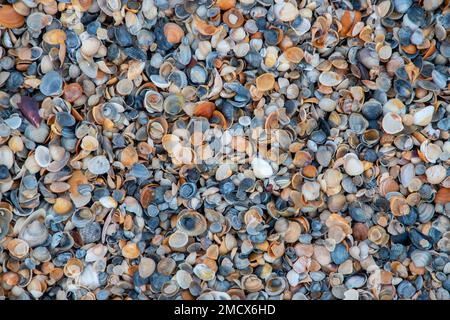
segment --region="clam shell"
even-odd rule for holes
[[[19,28],[23,26],[25,22],[25,20],[24,16],[20,15],[16,10],[14,10],[13,6],[5,4],[2,4],[0,8],[0,26],[1,26],[5,28]]]
[[[358,159],[358,156],[352,153],[349,153],[344,156],[344,168],[346,173],[352,176],[356,176],[362,174],[364,171],[364,166],[362,162]]]
[[[382,127],[385,132],[389,134],[395,134],[401,132],[404,128],[403,124],[402,123],[402,118],[397,114],[392,112],[388,112],[383,118],[382,123]]]
[[[194,211],[187,211],[179,215],[177,223],[177,228],[182,232],[189,236],[197,236],[202,234],[206,231],[207,227],[207,223],[205,217],[199,213]]]
[[[414,113],[414,124],[420,126],[424,126],[428,125],[431,121],[434,113],[434,107],[432,106],[428,106]]]
[[[255,157],[252,161],[251,164],[254,173],[256,178],[261,179],[263,179],[271,177],[274,173],[272,166],[265,160],[264,159]]]

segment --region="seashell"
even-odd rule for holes
[[[252,161],[251,164],[254,173],[256,178],[261,179],[263,179],[271,177],[274,173],[272,166],[265,160],[264,159],[255,157]]]
[[[250,274],[251,275],[247,275],[243,276],[241,282],[243,289],[251,293],[253,292],[257,292],[261,291],[264,287],[264,286],[261,280],[256,275]]]
[[[92,57],[96,55],[99,50],[101,45],[101,41],[94,37],[91,37],[87,39],[83,41],[82,41],[80,50],[82,54],[86,57]]]
[[[180,43],[182,39],[184,36],[184,32],[182,28],[176,24],[174,23],[166,23],[164,26],[164,34],[168,42],[174,44]]]
[[[420,151],[423,156],[426,159],[423,159],[431,163],[435,163],[439,158],[442,153],[442,149],[437,145],[432,143],[431,144],[429,140],[424,140],[420,146]]]
[[[1,27],[14,29],[12,28],[19,28],[23,26],[25,22],[25,20],[24,16],[20,15],[16,10],[14,10],[13,6],[5,4],[2,4],[0,8],[0,25]]]
[[[66,33],[65,34],[64,30],[58,29],[52,29],[44,34],[43,36],[43,40],[47,43],[53,45],[63,44],[67,38]]]
[[[306,201],[309,201],[314,200],[318,198],[320,194],[320,184],[316,182],[305,181],[302,187],[302,194]]]
[[[50,71],[44,75],[41,81],[39,88],[42,94],[46,96],[58,96],[62,94],[63,90],[63,80],[59,73],[55,71]]]
[[[35,158],[36,162],[40,167],[44,168],[48,167],[51,161],[50,153],[48,148],[43,146],[38,146],[35,151]]]
[[[8,242],[6,247],[9,251],[11,255],[18,259],[23,259],[28,256],[30,248],[27,242],[21,239],[12,239],[12,240]]]
[[[290,63],[294,63],[296,64],[300,63],[304,56],[304,52],[301,48],[297,47],[291,47],[287,49],[286,49],[283,54]]]
[[[26,225],[21,227],[23,228],[19,232],[19,239],[23,239],[28,243],[31,248],[39,246],[43,244],[47,240],[48,234],[47,228],[42,223],[37,220],[33,220],[33,221]]]
[[[136,243],[130,242],[127,243],[127,244],[123,246],[122,251],[122,256],[128,259],[137,259],[140,255],[140,251]]]
[[[182,232],[189,236],[197,236],[203,234],[207,229],[207,223],[205,217],[199,213],[194,211],[186,211],[178,216],[177,224],[177,228]]]
[[[204,281],[210,281],[214,279],[215,277],[215,272],[210,267],[205,264],[201,263],[202,264],[197,264],[193,269],[194,274],[200,279]]]
[[[1,146],[0,149],[0,165],[6,166],[7,169],[11,169],[13,167],[14,163],[14,155],[10,148],[7,146]]]
[[[188,289],[190,286],[193,280],[192,277],[187,271],[183,270],[178,270],[175,276],[177,284],[178,284],[181,289]]]
[[[389,134],[395,134],[401,132],[404,128],[402,122],[402,118],[397,114],[392,112],[388,112],[383,118],[382,123],[382,127],[385,132]]]
[[[83,271],[84,266],[82,261],[78,259],[74,258],[70,258],[64,267],[63,272],[64,270],[64,275],[70,278],[75,278],[79,276],[80,276]]]
[[[414,113],[414,124],[420,126],[424,126],[428,125],[431,121],[434,113],[434,107],[432,106],[428,106]]]
[[[325,98],[320,99],[318,104],[321,109],[327,112],[331,112],[335,110],[336,108],[337,102],[334,100],[329,98],[323,97]]]
[[[37,102],[33,99],[29,97],[25,96],[23,96],[18,104],[19,108],[24,116],[30,123],[36,127],[39,127],[40,121],[41,123],[41,118],[39,114],[39,106]]]
[[[72,0],[71,2],[75,9],[76,8],[78,11],[83,12],[88,11],[88,9],[92,6],[93,0]]]
[[[273,74],[271,73],[265,73],[256,78],[256,85],[258,89],[259,90],[263,92],[266,91],[273,89],[275,82],[275,78]]]
[[[53,209],[56,214],[63,215],[67,214],[72,210],[73,206],[72,202],[70,200],[63,198],[57,198],[53,206]]]
[[[273,8],[274,12],[276,18],[284,22],[287,22],[292,21],[298,16],[299,12],[298,7],[293,4],[290,2],[280,2],[275,4]]]
[[[138,269],[139,275],[143,278],[147,278],[153,274],[156,268],[156,264],[154,260],[150,258],[144,257],[142,257],[140,261]]]
[[[280,277],[272,276],[274,277],[269,277],[266,281],[265,291],[267,292],[269,296],[276,296],[282,293],[286,288],[286,282],[284,278]]]
[[[436,194],[434,201],[435,203],[444,204],[450,202],[450,188],[440,188]]]
[[[427,178],[427,181],[432,184],[438,184],[442,182],[446,177],[447,172],[446,172],[445,168],[441,165],[435,165],[428,168],[427,169],[425,173]]]
[[[51,260],[51,254],[47,248],[42,246],[40,247],[35,247],[31,254],[33,258],[40,262],[47,262]]]
[[[194,108],[194,112],[193,115],[199,117],[211,118],[215,109],[216,109],[216,105],[212,102],[208,101],[198,103]]]
[[[238,28],[242,26],[245,20],[240,10],[239,10],[235,8],[231,8],[224,13],[222,18],[224,23],[228,25],[231,28]]]
[[[429,251],[415,250],[411,253],[411,258],[413,262],[416,267],[420,268],[428,266],[431,262],[432,260],[432,256],[430,252]]]
[[[367,128],[369,124],[367,120],[360,114],[354,113],[352,113],[349,118],[349,128],[353,131],[358,134],[362,134]]]
[[[387,234],[385,229],[380,226],[376,225],[376,226],[371,227],[368,232],[368,239],[372,242],[378,245],[385,245],[389,240],[389,235]]]
[[[364,171],[364,166],[362,162],[358,159],[357,155],[356,155],[352,153],[349,153],[344,156],[344,169],[346,173],[352,176],[356,176],[362,174]]]
[[[106,158],[105,156],[98,156],[91,158],[88,162],[87,167],[89,171],[93,174],[101,175],[109,171],[110,167],[110,163],[109,162]]]
[[[339,85],[342,81],[343,80],[341,76],[340,75],[336,73],[331,71],[327,71],[320,74],[319,79],[319,81],[322,85],[331,87]]]
[[[169,246],[175,249],[181,249],[185,247],[188,243],[188,236],[186,233],[177,231],[170,236],[169,239],[168,244],[169,242]]]
[[[43,296],[43,295],[47,289],[47,285],[45,281],[45,276],[41,275],[40,276],[38,275],[31,279],[32,280],[28,283],[27,288],[28,292],[34,297],[32,298],[38,299]]]

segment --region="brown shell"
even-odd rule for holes
[[[223,21],[231,28],[237,28],[243,25],[243,24],[245,20],[242,14],[239,9],[234,8],[229,9],[231,10],[226,11],[223,15]],[[231,17],[233,17],[233,20],[231,20]]]
[[[194,108],[194,113],[193,111],[194,116],[200,117],[211,118],[216,108],[216,107],[215,103],[208,101],[202,101],[204,102],[199,102]]]
[[[25,18],[14,10],[13,6],[9,5],[1,5],[0,10],[0,26],[7,28],[19,28],[23,26],[25,22]]]

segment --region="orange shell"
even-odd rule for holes
[[[341,18],[341,22],[342,26],[341,30],[339,31],[339,35],[341,36],[345,36],[351,29],[353,25],[353,19],[351,15],[353,11],[345,10]]]
[[[442,188],[436,193],[435,200],[434,198],[435,203],[445,204],[449,202],[450,202],[450,189],[448,188]]]
[[[122,150],[120,158],[121,163],[126,167],[130,167],[134,164],[138,162],[138,154],[136,150],[132,145],[128,145],[125,149]]]
[[[25,21],[25,18],[14,10],[13,6],[9,5],[1,5],[0,10],[0,26],[7,28],[19,28],[23,26]]]
[[[304,52],[301,48],[297,47],[292,47],[287,49],[284,52],[284,54],[287,60],[292,63],[300,63],[304,56]]]
[[[216,106],[213,102],[207,101],[202,101],[204,102],[200,102],[195,106],[194,111],[194,116],[209,118],[211,118],[216,108]]]
[[[228,10],[235,7],[236,3],[236,0],[217,0],[216,3],[217,6],[222,10]]]
[[[44,34],[43,39],[46,43],[53,45],[62,44],[64,43],[66,39],[66,35],[64,31],[59,29],[52,29]]]
[[[164,34],[168,42],[173,44],[180,43],[182,39],[184,36],[184,32],[182,28],[176,24],[174,23],[166,23],[164,27]]]
[[[256,78],[256,83],[258,90],[263,91],[268,91],[270,90],[274,87],[275,83],[275,78],[273,74],[271,73],[265,73]]]
[[[136,243],[129,242],[129,243],[125,245],[122,249],[122,255],[126,258],[131,259],[135,259],[139,257],[140,253]]]
[[[406,46],[402,46],[403,51],[404,51],[408,54],[415,54],[417,50],[416,46],[412,44]]]

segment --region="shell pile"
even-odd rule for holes
[[[2,300],[53,299],[57,300],[162,299],[205,300],[217,299],[348,300],[450,300],[450,103],[450,15],[449,0],[180,0],[0,0],[0,296]]]

